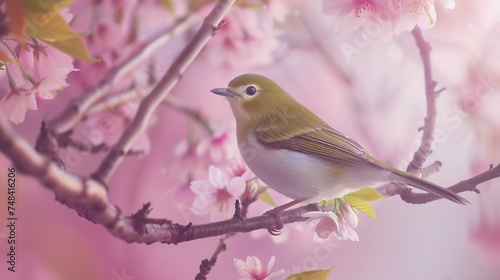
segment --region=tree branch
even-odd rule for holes
[[[412,34],[419,49],[422,60],[424,70],[425,86],[426,95],[427,113],[424,122],[422,140],[418,149],[414,154],[413,158],[407,168],[407,171],[412,174],[422,176],[422,172],[421,170],[424,163],[432,152],[432,144],[437,115],[436,104],[436,100],[438,93],[435,89],[436,83],[432,76],[432,69],[430,59],[430,54],[431,46],[424,38],[420,28],[417,26],[413,29]]]
[[[181,79],[182,75],[186,69],[221,26],[222,19],[229,9],[235,0],[220,0],[203,22],[198,32],[174,62],[152,91],[141,103],[134,119],[128,128],[123,133],[118,141],[113,148],[107,155],[99,167],[92,176],[103,182],[107,181],[122,161],[124,156],[130,149],[137,138],[143,133],[146,128],[150,118],[156,108],[167,95],[177,82]]]
[[[477,193],[481,192],[477,189],[477,185],[484,182],[500,177],[500,164],[495,167],[491,164],[490,169],[478,175],[467,180],[462,181],[454,185],[446,188],[456,193],[459,193],[467,191],[473,191]],[[412,189],[408,188],[393,188],[391,189],[386,189],[391,191],[386,195],[400,195],[401,199],[406,202],[412,204],[423,204],[437,200],[443,198],[431,193],[415,193]]]
[[[276,226],[276,220],[274,216],[268,215],[253,217],[243,220],[237,217],[223,221],[197,225],[181,225],[165,219],[147,218],[151,210],[150,203],[146,203],[138,212],[130,216],[125,216],[121,214],[119,207],[111,203],[108,199],[106,188],[98,181],[73,175],[61,170],[55,162],[45,158],[31,147],[25,139],[15,133],[4,115],[0,111],[0,151],[12,160],[13,165],[21,172],[34,177],[55,193],[57,200],[73,209],[81,216],[97,224],[103,225],[112,235],[129,243],[144,243],[149,244],[157,242],[173,244],[199,239],[224,235],[231,235],[237,232],[248,232],[260,229],[266,229]],[[500,177],[500,164],[481,174],[450,187],[454,192],[471,191],[477,191],[476,186],[483,182]],[[315,203],[289,210],[280,213],[283,224],[304,221],[303,214],[307,212],[320,210],[324,211],[333,209],[326,207],[319,208]],[[393,195],[400,195],[410,203],[425,203],[439,198],[431,194],[416,194],[411,191],[399,188]],[[245,212],[242,207],[241,216]]]
[[[48,123],[49,129],[56,134],[61,134],[73,128],[84,116],[86,112],[94,103],[100,99],[123,77],[135,69],[140,64],[151,56],[151,54],[174,37],[183,32],[195,22],[196,16],[190,15],[178,20],[171,26],[141,44],[121,63],[112,68],[107,74],[105,78],[96,86],[88,89],[79,96],[72,100],[66,110],[53,120]]]

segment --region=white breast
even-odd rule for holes
[[[288,197],[294,199],[305,199],[309,202],[317,202],[343,196],[352,191],[368,186],[376,181],[384,181],[385,174],[375,174],[375,178],[380,177],[379,180],[369,177],[369,180],[359,179],[360,170],[350,170],[354,168],[336,169],[333,163],[313,156],[289,150],[269,148],[261,144],[252,133],[246,142],[240,141],[239,146],[240,151],[246,163],[255,174],[259,178],[271,188]],[[369,169],[367,173],[372,173]],[[376,173],[381,173],[378,169]]]

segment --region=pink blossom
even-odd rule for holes
[[[364,34],[372,36],[374,32],[380,32],[386,36],[386,37],[393,33],[393,26],[392,21],[395,16],[394,8],[391,0],[355,0],[351,1],[327,0],[323,0],[323,13],[334,15],[339,17],[335,30],[345,32],[351,32],[361,28]]]
[[[91,117],[86,122],[87,130],[93,132],[89,134],[96,137],[93,137],[88,139],[92,144],[96,145],[104,143],[111,145],[116,143],[125,129],[129,126],[135,115],[139,106],[139,102],[129,102],[120,105],[107,111]],[[143,133],[135,142],[132,148],[133,151],[141,152],[143,154],[149,153],[151,145],[150,144],[149,134]],[[148,125],[153,125],[157,119],[154,116]]]
[[[226,168],[227,172],[230,176],[234,177],[238,176],[243,178],[246,182],[256,179],[256,177],[254,174],[246,164],[242,157],[241,157],[239,153],[235,153],[234,157],[228,161]]]
[[[349,203],[345,202],[340,206],[340,211],[344,220],[350,227],[355,228],[357,227],[358,223],[358,218],[356,214],[352,208]]]
[[[211,221],[217,220],[218,218],[222,218],[226,219],[232,216],[233,212],[235,199],[241,196],[244,192],[246,188],[246,182],[240,177],[233,177],[228,179],[227,175],[218,168],[212,165],[209,168],[208,180],[206,179],[195,180],[191,182],[190,188],[197,196],[191,207],[191,211],[196,215],[202,216],[210,213],[210,217]]]
[[[434,6],[434,0],[323,0],[323,13],[334,15],[339,17],[336,27],[336,31],[351,32],[362,28],[363,35],[372,37],[378,34],[382,34],[387,39],[393,34],[398,35],[404,31],[410,31],[417,25],[423,29],[427,29],[434,26],[436,19],[436,14]]]
[[[25,115],[28,109],[33,110],[37,110],[36,98],[34,94],[27,92],[18,92],[18,93],[7,96],[0,101],[0,108],[3,112],[12,122],[16,124],[24,122]]]
[[[428,29],[431,27],[433,27],[436,21],[436,13],[434,5],[434,1],[418,0],[401,0],[399,7],[397,7],[397,15],[394,21],[393,19],[394,27],[394,34],[398,35],[404,31],[410,31],[414,29],[416,25],[423,29]]]
[[[253,66],[261,66],[268,65],[273,62],[275,53],[281,45],[277,37],[280,32],[276,28],[276,22],[283,21],[289,9],[281,0],[268,1],[266,6],[260,9],[256,8],[245,8],[235,7],[225,18],[226,22],[224,26],[219,30],[216,37],[206,47],[206,57],[213,65],[222,65],[233,68],[239,68]]]
[[[36,48],[27,45],[14,51],[19,64],[12,63],[5,66],[6,70],[0,72],[0,84],[4,85],[0,90],[0,95],[2,98],[0,101],[0,108],[7,116],[11,121],[17,124],[23,122],[28,109],[33,110],[37,110],[37,101],[50,100],[54,99],[57,91],[67,86],[66,79],[69,73],[76,70],[73,66],[73,59],[69,56],[59,51],[40,42]]]
[[[263,265],[257,257],[253,256],[247,256],[246,262],[242,260],[235,258],[234,263],[239,274],[244,277],[240,280],[267,280],[280,275],[284,274],[284,269],[279,270],[272,273],[271,274],[271,270],[275,262],[275,256],[272,256],[267,266]]]
[[[208,154],[211,160],[215,163],[219,163],[224,162],[234,157],[237,152],[237,145],[234,124],[232,125],[222,125],[216,128],[214,132],[208,137],[200,141],[196,148],[196,152],[198,156],[202,156]]]
[[[301,215],[310,219],[306,220],[307,226],[315,231],[315,234],[313,238],[315,242],[321,243],[329,239],[333,236],[339,240],[344,240],[348,239],[354,241],[358,241],[359,239],[357,234],[354,230],[352,226],[348,224],[344,218],[340,218],[335,212],[329,211],[324,212],[318,211],[312,211]]]
[[[169,166],[164,170],[168,171],[168,176],[175,178],[182,181],[191,176],[196,175],[206,174],[206,166],[205,161],[200,158],[196,155],[195,149],[195,145],[186,139],[186,140],[180,142],[173,147],[173,154],[175,158]]]

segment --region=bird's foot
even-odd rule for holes
[[[270,215],[274,217],[276,221],[276,225],[271,226],[273,227],[268,228],[268,231],[271,235],[276,236],[281,234],[281,230],[283,227],[283,222],[280,215],[281,211],[276,211],[276,209],[272,209],[272,210],[267,211],[263,214],[266,215]]]

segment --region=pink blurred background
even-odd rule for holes
[[[285,4],[270,11],[277,20],[285,13],[287,17],[273,26],[273,32],[257,35],[246,49],[231,49],[227,44],[237,20],[248,16],[237,8],[229,12],[227,26],[210,41],[206,49],[189,68],[171,94],[184,105],[221,124],[234,121],[229,106],[224,99],[210,93],[209,89],[225,86],[234,76],[250,72],[262,74],[273,79],[297,99],[337,129],[349,135],[376,156],[397,167],[404,169],[417,147],[425,109],[423,73],[420,57],[411,34],[406,32],[386,42],[377,36],[357,45],[356,33],[340,34],[334,31],[336,18],[321,14],[319,1],[278,1]],[[500,279],[500,179],[480,185],[481,194],[463,193],[472,204],[463,206],[442,200],[423,205],[410,205],[395,197],[375,202],[374,207],[381,223],[360,214],[363,226],[358,228],[359,242],[333,240],[325,245],[312,242],[313,233],[302,225],[287,225],[278,244],[266,234],[259,238],[246,234],[239,234],[227,242],[228,250],[222,254],[207,279],[240,279],[232,260],[252,255],[264,261],[276,255],[274,270],[286,269],[284,276],[304,270],[336,267],[328,279],[487,280]],[[11,163],[2,153],[0,157],[0,222],[0,279],[121,280],[194,279],[202,259],[210,257],[218,244],[218,237],[172,245],[158,244],[128,244],[111,236],[105,228],[82,219],[72,210],[54,200],[54,194],[42,186],[33,178],[17,173],[18,243],[18,271],[12,274],[6,270],[6,196],[7,168]],[[435,27],[424,32],[432,47],[432,65],[438,88],[447,87],[438,100],[439,111],[434,152],[428,162],[439,160],[444,164],[441,171],[428,179],[445,187],[473,176],[500,162],[500,53],[500,6],[497,1],[457,1],[455,9],[445,9],[444,4],[436,3],[438,19]],[[172,169],[177,159],[173,152],[175,146],[186,139],[188,127],[196,126],[184,115],[166,106],[160,106],[147,133],[136,145],[137,149],[151,149],[147,155],[127,158],[109,183],[111,200],[127,215],[134,213],[146,202],[151,201],[154,209],[150,217],[166,218],[182,224],[209,222],[208,217],[193,216],[189,211],[194,195],[184,186],[188,183],[173,175]],[[102,57],[103,62],[99,64],[76,62],[75,67],[82,70],[70,74],[68,87],[52,101],[44,103],[37,111],[29,111],[24,122],[14,129],[34,145],[42,120],[50,120],[89,84],[96,83],[115,61],[107,62],[105,57],[114,51],[127,53],[128,47],[115,44],[122,35],[120,26],[102,24],[113,32],[101,35],[99,46],[90,45],[91,54]],[[175,2],[179,9],[173,14],[156,9],[152,0],[138,12],[141,22],[138,37],[145,38],[183,13],[182,1]],[[61,151],[62,158],[76,174],[87,175],[94,171],[103,155],[82,155],[75,151]],[[155,53],[156,69],[161,76],[185,44],[195,27]],[[128,14],[135,1],[107,1],[101,8],[101,20],[112,18],[116,7],[125,7],[123,14]],[[89,16],[82,7],[88,4],[77,0],[70,8],[71,12],[81,11],[83,19],[76,24],[75,30],[85,30]],[[75,134],[83,139],[103,115],[78,127]],[[250,215],[259,215],[271,207],[258,203],[250,207]],[[119,123],[117,130],[104,132],[107,142],[116,139],[124,124]],[[340,48],[344,43],[356,47],[357,51],[348,57]],[[490,90],[475,91],[484,81],[490,81]],[[144,65],[129,80],[137,79],[145,69]],[[200,11],[200,19],[209,11],[208,7]]]

